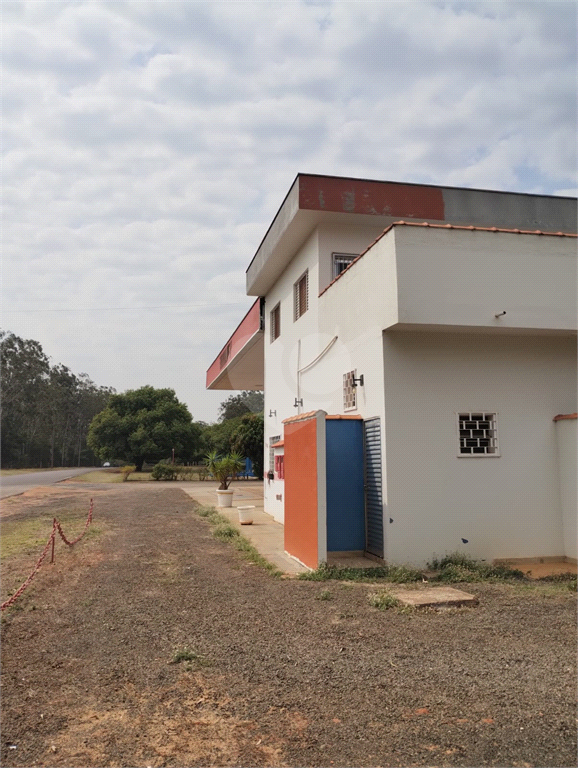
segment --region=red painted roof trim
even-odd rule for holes
[[[209,368],[206,373],[206,387],[208,387],[233,360],[238,353],[242,350],[245,345],[255,334],[261,330],[261,317],[260,306],[261,298],[257,298],[251,306],[237,327],[219,353]]]

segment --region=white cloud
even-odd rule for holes
[[[573,2],[245,2],[241,3],[153,2],[9,2],[4,3],[4,314],[3,327],[39,341],[54,359],[120,390],[145,384],[173,387],[198,418],[213,419],[225,394],[204,391],[204,372],[252,302],[244,293],[244,272],[297,172],[304,172],[564,194],[576,193],[576,16]]]

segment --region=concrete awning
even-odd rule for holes
[[[257,299],[211,365],[206,374],[206,389],[221,390],[257,390],[262,391],[264,387],[264,336],[262,310],[262,299]]]

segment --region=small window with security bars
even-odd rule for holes
[[[498,443],[496,413],[480,412],[458,413],[458,423],[460,456],[499,456]]]
[[[357,254],[341,253],[332,253],[333,267],[333,278],[337,277],[352,263],[355,258],[357,258]]]
[[[294,321],[298,320],[308,309],[308,271],[306,271],[294,285]]]
[[[271,334],[270,338],[271,342],[275,341],[280,335],[281,326],[280,323],[280,304],[277,304],[275,308],[271,311],[270,316],[270,320]]]

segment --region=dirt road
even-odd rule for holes
[[[2,621],[2,766],[568,766],[576,764],[576,595],[562,590],[521,588],[507,585],[473,584],[466,588],[480,597],[479,607],[443,612],[381,612],[368,605],[369,586],[278,580],[244,561],[231,548],[213,539],[207,523],[196,515],[192,499],[169,485],[129,484],[87,487],[71,484],[60,494],[23,496],[4,502],[3,534],[12,534],[41,517],[50,522],[52,515],[68,515],[68,525],[80,528],[90,495],[94,495],[94,525],[101,531],[70,551],[58,546],[55,566],[45,565],[15,608],[6,611]],[[28,574],[35,549],[2,559],[2,598]]]

